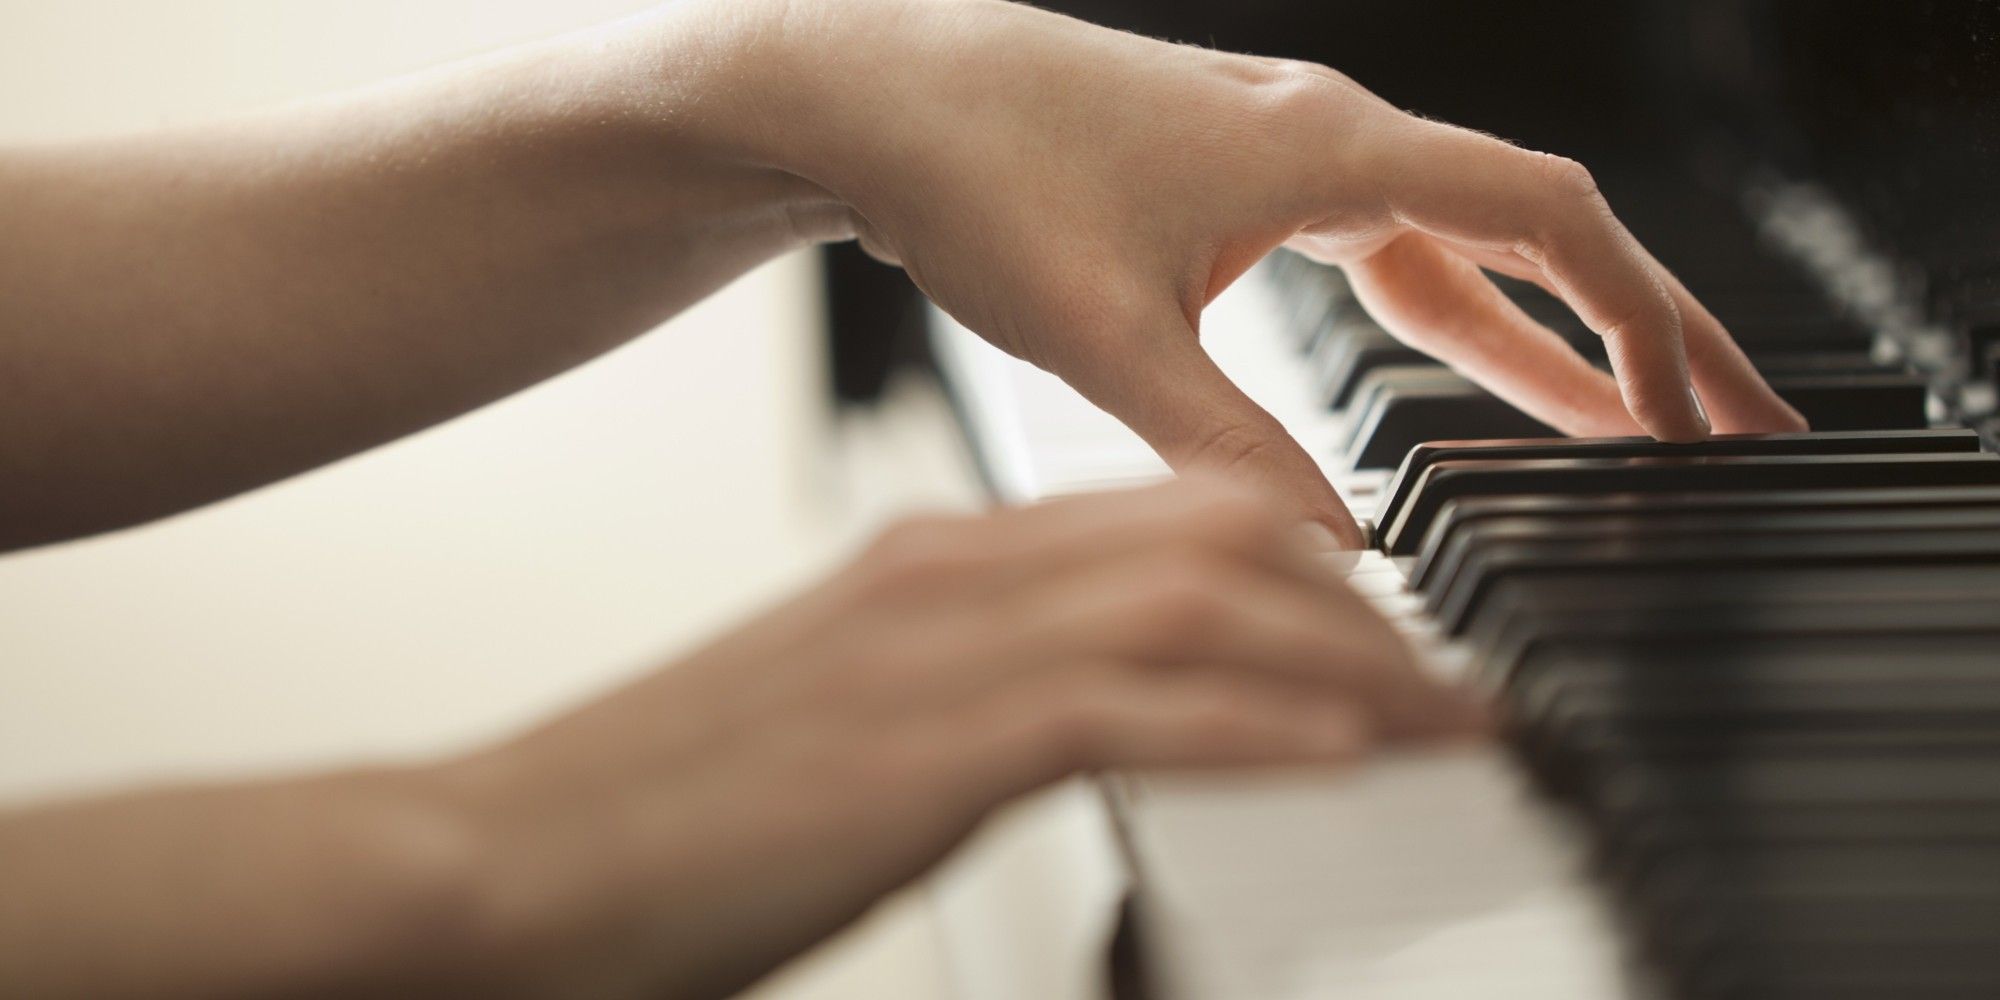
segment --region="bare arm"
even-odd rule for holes
[[[0,813],[0,991],[12,996],[110,998],[329,994],[378,995],[388,983],[406,988],[467,953],[475,933],[476,832],[452,806],[437,769],[369,771],[312,779],[154,791]]]
[[[844,572],[678,663],[509,743],[436,765],[248,785],[155,791],[0,815],[0,993],[10,997],[380,996],[725,997],[833,931],[930,866],[998,804],[1076,771],[1118,767],[1348,762],[1375,743],[1475,732],[1480,717],[1463,699],[1416,674],[1396,633],[1300,546],[1294,523],[1248,494],[1211,485],[1179,483],[966,519],[924,519],[895,528]]]
[[[799,242],[791,210],[823,196],[792,175],[744,159],[740,74],[765,71],[749,54],[757,34],[700,5],[677,5],[658,14],[354,94],[212,127],[73,145],[0,151],[0,476],[0,549],[43,542],[161,516],[298,472],[458,414],[574,365],[650,328],[755,264]]]

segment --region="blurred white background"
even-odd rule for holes
[[[647,668],[824,567],[861,525],[841,503],[819,370],[816,272],[804,255],[772,263],[627,349],[495,407],[327,469],[166,523],[0,559],[0,801],[23,801],[164,779],[232,775],[446,751],[499,735]],[[156,127],[353,85],[646,6],[636,0],[0,0],[0,143]],[[784,997],[936,997],[944,992],[930,906],[915,893],[765,991]]]

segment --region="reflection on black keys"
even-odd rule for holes
[[[1350,454],[1360,447],[1374,423],[1372,416],[1382,405],[1383,399],[1392,391],[1405,391],[1421,387],[1437,387],[1441,390],[1460,391],[1468,389],[1472,386],[1465,378],[1440,365],[1425,363],[1414,365],[1378,366],[1371,370],[1356,388],[1347,408],[1347,417],[1333,446],[1343,455]]]
[[[1496,518],[1529,517],[1566,520],[1616,514],[1634,515],[1666,513],[1698,514],[1892,510],[2000,505],[2000,487],[1967,486],[1920,489],[1874,488],[1845,490],[1587,495],[1583,496],[1533,495],[1476,497],[1448,502],[1440,511],[1419,548],[1408,578],[1413,589],[1425,590],[1440,552],[1451,543],[1457,530]]]
[[[1314,384],[1322,394],[1329,408],[1338,410],[1348,407],[1366,377],[1377,369],[1393,366],[1428,365],[1442,369],[1421,352],[1405,345],[1365,318],[1353,318],[1335,325],[1315,347],[1312,362]]]
[[[1745,315],[1723,320],[1733,337],[1753,359],[1767,353],[1804,351],[1855,353],[1871,353],[1876,345],[1877,337],[1865,328],[1823,312],[1755,316]]]
[[[1755,435],[1719,435],[1695,444],[1669,444],[1642,437],[1547,440],[1437,440],[1419,444],[1407,454],[1390,485],[1377,512],[1377,522],[1385,524],[1394,519],[1418,478],[1433,462],[1477,458],[1508,458],[1517,459],[1721,455],[1958,452],[1977,452],[1980,446],[1977,434],[1961,429],[1877,432],[1852,432]]]
[[[1441,374],[1427,378],[1421,387],[1398,394],[1390,383],[1372,398],[1356,397],[1346,454],[1351,469],[1394,468],[1413,447],[1425,441],[1476,435],[1497,438],[1555,437],[1558,433],[1465,380]],[[1929,425],[1929,383],[1921,376],[1896,373],[1791,375],[1771,378],[1772,387],[1819,431],[1927,429]]]
[[[1899,366],[1885,365],[1867,352],[1835,350],[1797,350],[1785,348],[1773,351],[1747,351],[1754,368],[1768,378],[1780,379],[1794,376],[1859,375],[1902,374],[1905,370]]]
[[[1987,565],[1910,565],[1885,567],[1758,567],[1730,566],[1683,570],[1669,569],[1622,581],[1622,586],[1608,587],[1593,574],[1517,576],[1497,581],[1462,635],[1494,683],[1502,682],[1536,640],[1560,630],[1571,619],[1593,615],[1618,616],[1647,610],[1701,608],[1727,622],[1748,608],[1810,604],[1851,605],[1862,603],[1942,603],[1973,596],[1983,599],[2000,593],[2000,572]]]
[[[1642,512],[1621,511],[1561,518],[1523,517],[1482,519],[1465,525],[1439,544],[1428,561],[1424,579],[1412,582],[1418,591],[1429,596],[1450,585],[1469,559],[1484,547],[1511,542],[1618,537],[1636,539],[1664,535],[1715,537],[1753,533],[1770,535],[1801,532],[1867,531],[1875,533],[2000,525],[2000,505],[1975,503],[1956,506],[1935,505],[1866,509],[1840,508],[1817,510],[1771,508],[1755,511],[1714,511],[1691,513],[1671,509]]]
[[[1861,488],[1895,485],[1914,487],[2000,484],[2000,458],[1981,453],[1959,454],[1777,456],[1459,461],[1434,462],[1424,472],[1393,522],[1380,526],[1384,545],[1391,555],[1413,555],[1440,508],[1454,498],[1511,494],[1583,494],[1629,492],[1683,492]]]
[[[1314,262],[1294,253],[1284,252],[1272,255],[1268,266],[1270,278],[1281,291],[1287,313],[1286,326],[1302,352],[1321,338],[1327,325],[1356,307],[1344,274],[1339,269]]]
[[[1353,439],[1346,453],[1349,467],[1358,470],[1394,468],[1415,446],[1425,441],[1483,432],[1506,438],[1557,437],[1557,432],[1487,392],[1459,381],[1385,387],[1364,410],[1357,410],[1353,418]]]
[[[1968,687],[1957,689],[1967,700],[1953,701],[1949,691],[1921,689],[1930,681],[2000,683],[2000,669],[1984,664],[1952,664],[1941,674],[1907,657],[1855,662],[1843,670],[1833,661],[1788,663],[1769,658],[1719,669],[1706,662],[1683,662],[1653,670],[1618,662],[1553,669],[1543,654],[1573,645],[1600,646],[1611,641],[1642,649],[1691,642],[1726,643],[1735,648],[1759,637],[1788,643],[1810,637],[1865,639],[1889,636],[1974,638],[1988,645],[2000,640],[2000,592],[1990,590],[1935,598],[1808,600],[1724,608],[1702,601],[1543,617],[1533,637],[1507,652],[1512,658],[1487,662],[1488,681],[1507,692],[1513,721],[1527,725],[1569,725],[1586,710],[1654,719],[1697,713],[1713,719],[1773,708],[1798,715],[1785,725],[1802,723],[1809,709],[1889,714],[1931,698],[1937,710],[1971,705],[1975,697],[2000,697],[2000,686],[1984,695]],[[1870,686],[1895,689],[1869,695]]]
[[[2000,519],[1991,527],[1952,525],[1933,529],[1909,528],[1883,533],[1837,530],[1775,534],[1744,533],[1713,537],[1666,535],[1626,538],[1616,536],[1499,542],[1473,550],[1451,579],[1439,579],[1425,599],[1444,630],[1454,636],[1465,631],[1496,582],[1512,575],[1596,574],[1608,586],[1622,586],[1637,574],[1664,570],[1738,566],[1891,566],[1921,564],[1971,563],[2000,565]]]

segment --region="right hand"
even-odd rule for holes
[[[1196,341],[1203,307],[1256,261],[1283,243],[1346,268],[1367,308],[1394,334],[1467,374],[1535,417],[1569,434],[1651,434],[1680,442],[1724,432],[1801,430],[1804,421],[1767,386],[1723,328],[1625,229],[1579,164],[1406,114],[1331,68],[1153,41],[1012,3],[911,0],[785,2],[802,104],[780,134],[796,145],[772,160],[823,187],[848,210],[831,235],[856,235],[875,256],[900,263],[940,306],[996,346],[1054,372],[1143,437],[1174,467],[1224,470],[1258,482],[1356,548],[1362,536],[1316,464],[1281,425],[1228,380]],[[1499,292],[1481,267],[1543,283],[1603,338],[1616,376],[1598,371]]]
[[[931,518],[900,524],[832,580],[670,668],[521,740],[456,767],[478,815],[485,816],[499,873],[491,888],[505,943],[483,969],[514,984],[600,982],[634,994],[722,997],[856,917],[881,896],[927,869],[999,804],[1073,773],[1108,768],[1351,761],[1378,743],[1477,733],[1483,716],[1467,698],[1420,675],[1396,633],[1340,581],[1274,506],[1229,487],[1183,482],[1127,493],[1071,499],[979,517]]]

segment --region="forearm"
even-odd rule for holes
[[[459,413],[576,364],[641,332],[802,237],[799,225],[826,201],[814,187],[754,159],[756,144],[745,141],[760,30],[712,4],[677,6],[639,20],[273,115],[198,130],[0,154],[0,474],[0,549],[52,540],[167,514],[320,464]]]
[[[134,997],[354,994],[423,982],[463,982],[478,966],[469,960],[490,932],[479,842],[430,771],[379,771],[294,781],[151,792],[0,815],[0,993],[12,996],[117,998]]]

